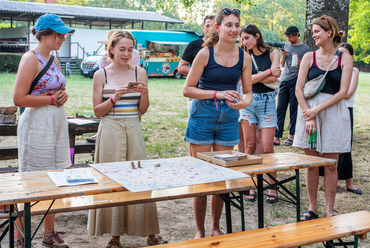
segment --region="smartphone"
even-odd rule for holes
[[[129,82],[128,87],[128,89],[134,89],[134,87],[139,85],[139,83],[137,82]]]
[[[282,47],[281,50],[282,52],[286,52],[285,51]]]

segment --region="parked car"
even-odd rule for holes
[[[94,74],[99,68],[99,61],[102,56],[106,53],[105,48],[105,47],[102,43],[98,48],[93,54],[92,56],[89,56],[82,61],[80,69],[81,75],[92,78]]]

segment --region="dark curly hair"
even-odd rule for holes
[[[42,36],[47,36],[52,35],[56,32],[49,28],[50,29],[41,30],[37,32],[35,31],[35,27],[32,27],[31,32],[36,38],[39,42],[40,41]]]

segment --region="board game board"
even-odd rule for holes
[[[91,164],[91,166],[132,192],[138,192],[185,186],[222,181],[249,177],[248,175],[239,172],[206,162],[202,160],[191,157],[181,157],[177,158],[162,159],[148,160],[141,160],[141,168],[132,169],[131,162],[120,162],[96,164]],[[160,163],[160,167],[155,167],[156,163]],[[137,167],[137,160],[134,165]]]

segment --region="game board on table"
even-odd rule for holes
[[[141,160],[141,168],[132,169],[131,162],[121,162],[94,164],[90,165],[97,170],[123,186],[132,192],[138,192],[185,186],[215,182],[248,177],[248,175],[239,172],[206,162],[202,160],[191,157],[181,157],[177,158],[162,159],[150,160]],[[155,167],[156,163],[160,163],[160,167]],[[134,165],[138,165],[136,161]]]

